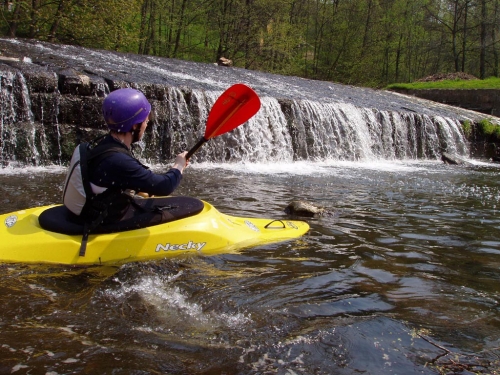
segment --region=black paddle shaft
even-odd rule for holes
[[[186,156],[186,160],[189,160],[194,153],[205,143],[208,141],[205,137],[201,137],[197,143],[189,150]]]

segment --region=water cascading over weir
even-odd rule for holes
[[[131,86],[144,92],[152,104],[153,113],[140,156],[152,162],[170,161],[177,153],[194,145],[205,129],[205,122],[211,107],[219,95],[232,84],[240,82],[251,86],[261,98],[262,107],[255,117],[232,132],[212,140],[195,154],[193,160],[222,162],[245,161],[347,160],[400,159],[438,159],[444,151],[466,156],[469,150],[460,125],[464,121],[479,121],[483,116],[478,113],[394,93],[276,75],[242,69],[148,56],[101,51],[29,40],[0,38],[0,159],[1,165],[36,165],[67,163],[76,144],[83,140],[89,140],[106,131],[100,109],[103,98],[113,89]]]

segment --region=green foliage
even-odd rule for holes
[[[462,127],[465,137],[468,138],[472,133],[472,125],[470,121],[468,120],[467,120],[462,123]]]
[[[487,137],[492,137],[495,141],[500,141],[500,126],[492,123],[486,119],[482,119],[478,124],[478,129],[482,135],[486,136]]]
[[[33,38],[100,49],[118,50],[136,53],[140,18],[140,0],[36,0],[34,1],[15,1],[9,6],[4,6],[0,20],[0,29],[4,35]]]
[[[384,87],[390,82],[408,82],[440,72],[467,72],[478,77],[500,75],[500,44],[489,41],[496,33],[495,25],[500,24],[500,0],[468,2],[466,7],[456,7],[461,2],[446,2],[447,6],[438,0],[393,0],[389,1],[369,0],[330,1],[318,0],[221,0],[217,1],[195,0],[18,0],[1,2],[0,32],[7,36],[27,37],[94,48],[146,54],[212,63],[222,56],[233,60],[234,66],[365,86]],[[458,86],[462,82],[438,83],[441,87]],[[486,26],[483,33],[478,25]],[[493,87],[498,87],[498,82],[492,82]]]

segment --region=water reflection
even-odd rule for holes
[[[311,231],[300,240],[246,249],[237,253],[201,258],[193,257],[112,267],[85,268],[8,265],[1,265],[0,366],[1,373],[78,373],[264,374],[323,374],[388,373],[423,374],[471,372],[492,373],[499,367],[500,225],[497,210],[500,193],[499,169],[490,167],[454,168],[435,163],[395,163],[391,164],[319,163],[280,166],[230,165],[194,165],[185,176],[179,194],[196,196],[211,202],[222,211],[233,215],[286,217],[282,209],[295,197],[311,200],[332,210],[334,215],[310,219]],[[62,172],[38,172],[21,174],[0,174],[3,212],[59,201]]]

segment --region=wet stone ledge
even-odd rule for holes
[[[425,99],[440,103],[475,111],[489,115],[500,117],[500,90],[494,89],[455,90],[445,89],[430,89],[420,90],[394,89],[392,91]]]
[[[271,109],[259,123],[267,131],[263,141],[283,146],[282,133],[289,134],[291,139],[286,145],[297,160],[330,156],[356,159],[366,152],[384,156],[392,153],[398,157],[427,157],[441,157],[432,138],[414,138],[395,141],[380,136],[393,124],[406,124],[420,134],[423,127],[428,126],[436,131],[435,137],[445,149],[449,142],[455,143],[459,136],[446,138],[448,133],[440,131],[441,125],[454,130],[458,122],[469,121],[474,123],[485,118],[483,114],[406,95],[291,77],[274,75],[237,68],[222,68],[212,65],[148,56],[92,50],[37,41],[0,38],[0,89],[3,123],[0,164],[5,165],[15,161],[31,164],[66,163],[69,159],[74,146],[82,140],[88,140],[106,131],[101,112],[102,99],[110,92],[118,88],[130,86],[140,89],[152,104],[154,116],[145,135],[145,147],[141,156],[154,162],[168,162],[179,152],[195,143],[204,129],[204,120],[216,93],[236,82],[247,83],[264,98]],[[255,154],[261,145],[246,141],[254,137],[243,133],[238,143],[233,136],[215,140],[196,155],[201,160],[230,160]],[[355,137],[357,124],[365,121],[378,141],[369,150],[364,150],[366,143]],[[314,127],[317,119],[325,119],[328,124],[340,130],[334,143],[329,135]],[[393,151],[394,143],[414,143],[414,147],[398,149]],[[269,125],[275,120],[284,130],[268,132]],[[323,141],[332,145],[329,149],[317,147]],[[330,123],[331,116],[338,116],[338,121]],[[396,137],[405,134],[391,132]],[[332,114],[333,106],[337,115]]]

